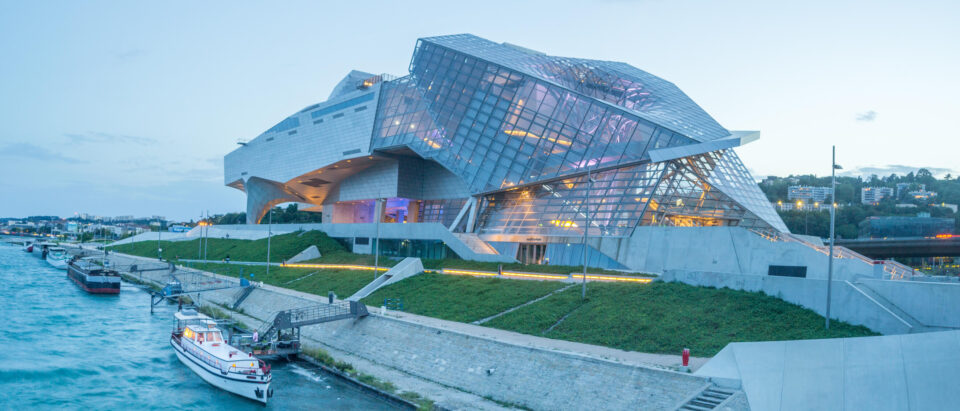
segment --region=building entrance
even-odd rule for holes
[[[546,244],[539,244],[521,243],[518,248],[517,256],[516,257],[519,262],[523,264],[543,264],[545,259]]]

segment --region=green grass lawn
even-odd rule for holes
[[[372,271],[348,270],[323,270],[310,268],[270,267],[270,275],[266,275],[266,266],[253,266],[234,264],[208,263],[196,263],[187,265],[193,268],[234,277],[242,276],[251,280],[250,273],[255,275],[251,278],[256,281],[262,281],[268,284],[324,296],[331,290],[340,298],[348,297],[366,285],[374,279]]]
[[[632,351],[678,354],[685,348],[690,348],[693,356],[713,356],[729,342],[830,338],[878,335],[865,327],[834,321],[829,332],[825,330],[823,317],[810,310],[761,293],[690,286],[677,283],[654,282],[646,285],[599,283],[588,283],[587,301],[581,305],[579,285],[490,321],[483,325],[539,336],[606,346]],[[565,315],[569,315],[551,331],[546,331]]]
[[[563,282],[549,281],[533,281],[491,278],[482,278],[424,273],[401,281],[380,289],[361,301],[369,305],[381,306],[386,298],[399,298],[403,300],[404,311],[453,321],[470,322],[485,318],[547,294],[564,286]]]
[[[320,231],[306,231],[273,236],[270,240],[271,262],[280,262],[290,258],[312,245],[316,245],[323,259],[338,263],[365,263],[368,259],[372,265],[372,256],[366,256],[350,253],[339,243]],[[232,261],[266,261],[267,247],[267,239],[253,240],[225,239],[211,238],[206,240],[206,252],[208,260],[219,261],[229,256]],[[168,260],[183,259],[198,259],[202,251],[200,239],[186,241],[161,241],[160,246],[163,250],[163,257]],[[142,241],[108,247],[113,251],[147,257],[157,257],[157,241]]]
[[[271,261],[278,263],[292,257],[312,245],[316,245],[321,253],[322,257],[304,263],[349,264],[374,265],[374,256],[365,254],[355,254],[350,252],[338,242],[320,231],[315,230],[273,236],[271,240]],[[207,260],[220,261],[229,256],[233,262],[266,262],[267,239],[247,240],[209,238],[206,245]],[[186,241],[161,241],[159,245],[163,250],[163,258],[167,260],[190,259],[199,259],[202,253],[200,239]],[[425,269],[451,268],[497,272],[499,263],[494,263],[463,260],[456,257],[439,260],[422,259]],[[582,272],[582,266],[543,265],[512,263],[503,263],[503,269],[507,271],[519,271],[543,273],[565,274]],[[153,258],[157,257],[158,242],[148,240],[114,246],[108,246],[110,250],[127,254]],[[643,274],[632,274],[590,267],[587,272],[594,274],[605,274],[647,276]],[[400,260],[381,256],[378,263],[382,266],[391,267]]]

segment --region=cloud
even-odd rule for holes
[[[142,49],[130,49],[114,53],[114,58],[120,62],[126,62],[137,58],[145,54],[147,52]]]
[[[873,110],[868,110],[870,111],[856,114],[856,121],[863,122],[871,122],[875,121],[878,113]]]
[[[0,149],[0,157],[21,158],[25,158],[53,162],[58,162],[72,164],[86,163],[86,161],[65,156],[48,150],[42,147],[27,143],[16,143],[9,144]]]
[[[101,132],[87,132],[82,134],[76,133],[70,133],[63,135],[70,139],[71,143],[78,144],[118,143],[127,143],[143,145],[149,145],[156,144],[157,140],[151,138],[145,137],[116,134]]]
[[[957,172],[948,168],[928,167],[920,167],[901,165],[886,165],[884,166],[874,166],[858,167],[838,173],[838,175],[855,177],[859,176],[868,177],[875,174],[879,176],[888,176],[892,174],[905,175],[912,172],[916,173],[919,169],[924,168],[931,172],[934,176],[941,177],[947,174],[957,174]]]

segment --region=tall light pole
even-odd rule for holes
[[[204,262],[206,262],[208,257],[208,253],[209,231],[209,227],[210,226],[206,225],[210,223],[205,223],[204,229],[205,231],[204,241],[203,258]],[[208,221],[209,219],[209,212],[207,209],[206,213],[206,217]]]
[[[268,229],[267,256],[266,275],[269,276],[270,266],[271,263],[270,258],[271,245],[272,227],[272,211],[273,207],[271,206],[269,213],[268,220]]]
[[[205,222],[204,224],[203,218],[203,214],[201,211],[200,219],[198,222],[198,227],[200,232],[201,238],[199,239],[198,246],[198,258],[196,259],[200,260],[202,256],[203,242],[203,233]]]
[[[590,221],[589,207],[588,205],[592,189],[593,182],[590,171],[589,166],[587,166],[587,177],[588,189],[584,201],[584,205],[585,223],[583,237],[583,253],[584,257],[583,262],[583,268],[581,301],[585,300],[586,292],[586,281],[588,258],[588,245],[587,240]]]
[[[835,195],[836,186],[835,173],[836,169],[842,169],[842,167],[836,164],[835,157],[835,146],[832,146],[832,153],[831,186],[831,198],[833,203],[830,212],[830,238],[829,253],[828,270],[827,293],[825,316],[825,328],[829,331],[830,323],[830,312],[832,285],[833,263],[833,254],[835,239],[835,214],[837,205],[837,201]]]
[[[162,223],[161,224],[159,216],[157,220],[158,224],[158,260],[162,260],[161,237],[161,233]]]
[[[375,239],[374,250],[375,260],[374,279],[378,278],[377,277],[379,268],[378,263],[379,252],[380,230],[380,220],[382,219],[381,212],[381,199],[379,195],[375,202],[375,208],[376,206],[375,214],[376,218],[375,227]]]

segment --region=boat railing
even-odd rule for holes
[[[180,343],[184,350],[194,357],[212,367],[219,369],[222,374],[228,374],[230,373],[244,375],[255,375],[260,368],[259,362],[256,358],[229,360],[223,360],[216,358],[191,344],[186,344]],[[254,364],[253,366],[246,366],[247,363]],[[243,354],[238,349],[237,355]]]

